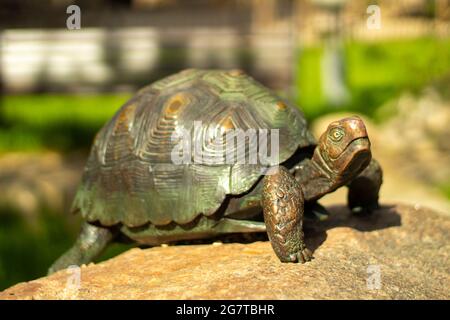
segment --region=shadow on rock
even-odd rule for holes
[[[309,249],[313,252],[325,242],[327,237],[327,230],[340,227],[348,227],[363,232],[368,232],[385,229],[392,227],[401,226],[401,217],[396,211],[395,206],[383,206],[369,215],[359,216],[352,213],[345,205],[329,206],[327,209],[330,214],[327,220],[323,221],[319,221],[306,219],[304,223],[305,241]],[[178,241],[172,243],[178,245],[209,244],[218,241],[225,243],[251,243],[257,241],[269,241],[268,237],[266,233],[236,233],[205,239]],[[148,246],[139,246],[145,248]]]
[[[382,206],[371,214],[369,215],[358,215],[354,214],[345,206],[339,205],[341,206],[332,206],[327,208],[330,214],[327,220],[323,221],[318,221],[306,220],[304,225],[305,239],[308,248],[313,252],[319,248],[327,239],[327,231],[334,228],[345,227],[357,230],[363,232],[368,232],[380,230],[388,228],[401,226],[401,218],[400,214],[396,212],[395,206]]]

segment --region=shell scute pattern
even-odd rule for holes
[[[223,164],[226,158],[225,133],[231,129],[280,129],[280,162],[287,160],[299,147],[316,142],[302,135],[305,131],[302,115],[293,110],[289,104],[287,108],[277,108],[280,98],[245,74],[236,74],[219,71],[188,70],[160,80],[143,89],[120,109],[110,122],[103,127],[96,138],[83,176],[83,180],[74,201],[73,210],[78,211],[89,221],[99,221],[106,226],[121,223],[131,227],[147,224],[164,225],[174,222],[182,224],[192,221],[200,214],[211,215],[217,210],[228,194],[238,194],[248,191],[257,181],[261,175],[261,166],[257,164]],[[218,162],[196,164],[194,151],[190,163],[176,165],[172,160],[172,151],[180,141],[172,138],[172,134],[182,129],[191,134],[191,141],[200,141],[202,156]],[[247,160],[250,149],[242,143],[237,143],[231,152],[245,148]],[[222,93],[228,97],[239,93],[238,99],[223,98]],[[201,127],[195,128],[195,121],[201,121]]]

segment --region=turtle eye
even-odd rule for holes
[[[333,142],[338,142],[343,139],[344,133],[343,129],[338,127],[339,128],[334,128],[331,130],[329,135]]]

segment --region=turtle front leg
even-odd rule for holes
[[[89,263],[99,255],[113,239],[114,235],[113,231],[107,228],[98,227],[86,222],[83,225],[78,238],[72,248],[70,249],[54,262],[52,266],[48,269],[48,274],[51,274],[55,272],[66,268],[72,265],[80,265]]]
[[[382,169],[378,162],[374,159],[372,159],[368,166],[355,178],[347,185],[349,189],[348,196],[348,206],[354,213],[363,214],[368,214],[379,207],[378,201],[379,197],[379,192],[382,182]]]
[[[291,173],[285,168],[280,166],[271,168],[265,177],[263,182],[262,203],[264,218],[269,239],[274,250],[281,262],[305,262],[311,260],[312,256],[311,252],[307,249],[304,241],[303,226],[304,204],[304,198],[302,190],[299,184]]]

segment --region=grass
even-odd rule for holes
[[[54,149],[66,151],[76,148],[84,148],[89,147],[96,132],[118,109],[131,96],[123,94],[110,94],[108,95],[26,95],[6,96],[0,109],[0,152],[21,150]]]
[[[55,214],[51,214],[45,209],[41,211],[36,219],[28,219],[11,208],[2,208],[0,211],[0,290],[4,289],[18,282],[34,279],[46,275],[46,270],[54,258],[56,258],[56,254],[68,248],[75,237],[75,227],[68,224],[66,220]]]
[[[77,236],[81,221],[80,216],[69,219],[62,219],[61,214],[50,211],[44,208],[34,217],[26,217],[13,209],[6,207],[0,207],[0,291],[13,285],[19,282],[32,280],[46,275],[48,267],[63,253],[72,246]],[[116,243],[110,246],[95,262],[103,261],[112,257],[130,248],[130,245]]]
[[[441,186],[438,186],[442,193],[446,196],[449,201],[450,201],[450,181],[449,183],[445,183],[440,185]]]
[[[449,75],[450,71],[450,43],[448,39],[442,40],[435,38],[430,37],[418,39],[400,40],[372,43],[348,42],[344,45],[344,59],[346,67],[346,82],[351,95],[351,101],[344,105],[340,106],[339,110],[346,110],[359,112],[376,118],[376,111],[382,104],[395,97],[404,91],[419,92],[423,87]],[[320,65],[323,52],[323,47],[305,48],[300,52],[296,72],[298,94],[295,101],[300,105],[309,119],[314,119],[321,115],[332,112],[337,108],[329,105],[322,94]],[[448,94],[448,85],[443,90]]]

